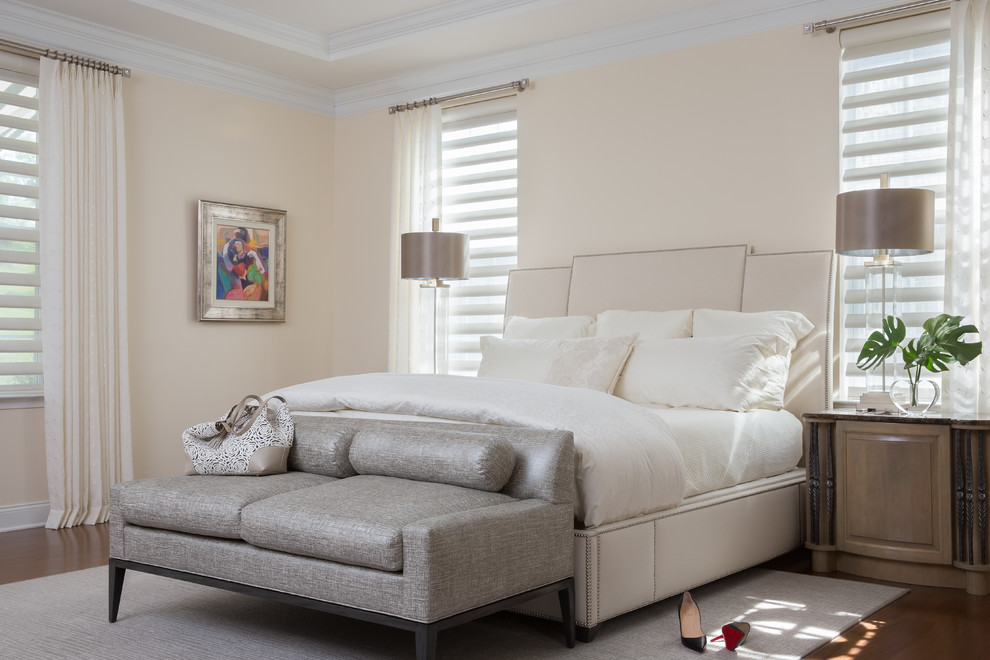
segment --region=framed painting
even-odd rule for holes
[[[213,202],[200,200],[198,216],[199,245],[198,266],[198,301],[200,320],[263,321],[285,322],[285,211]]]

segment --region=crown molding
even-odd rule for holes
[[[0,0],[0,35],[15,40],[68,51],[87,57],[106,61],[133,69],[277,104],[320,115],[330,116],[333,104],[333,90],[299,81],[137,36],[11,0]]]
[[[329,34],[329,46],[327,57],[331,61],[400,44],[415,39],[479,22],[559,4],[567,0],[453,0],[444,4],[346,30]]]
[[[326,35],[296,27],[221,0],[129,0],[130,2],[264,43],[327,61],[333,61],[407,42],[414,39],[486,20],[558,4],[567,0],[452,0],[444,4]]]
[[[654,19],[559,40],[522,49],[415,71],[409,74],[334,90],[284,77],[48,11],[14,0],[0,0],[0,36],[76,53],[143,71],[325,116],[338,117],[385,109],[390,105],[428,97],[460,93],[522,77],[534,79],[790,26],[800,31],[802,23],[834,15],[889,5],[889,0],[724,0]],[[162,2],[174,6],[192,4],[183,0],[134,0],[142,2]],[[828,38],[828,35],[811,35],[806,38]]]
[[[588,68],[791,26],[797,30],[812,16],[862,10],[865,0],[749,0],[744,3],[733,0],[722,0],[704,7],[697,7],[656,19],[598,31],[500,54],[422,70],[403,76],[335,90],[334,116],[339,117],[377,110],[393,105],[424,98],[460,93],[471,89],[489,86],[520,77],[534,79]],[[874,0],[865,4],[883,6],[886,0]]]
[[[222,0],[129,0],[130,2],[209,26],[263,43],[317,58],[326,59],[326,35],[298,28],[231,4]]]

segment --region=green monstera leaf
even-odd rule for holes
[[[894,354],[906,336],[906,327],[902,320],[889,315],[882,323],[882,329],[873,332],[866,341],[857,359],[857,367],[863,370],[871,369]]]
[[[963,342],[963,336],[971,333],[978,334],[977,328],[973,325],[960,326],[963,317],[941,314],[926,321],[923,326],[924,331],[918,339],[909,343],[910,359],[907,348],[904,353],[905,365],[910,366],[919,365],[934,373],[946,371],[951,363],[957,362],[963,366],[982,353],[982,342]]]
[[[871,369],[890,357],[900,348],[905,365],[913,382],[917,381],[922,367],[933,373],[945,372],[955,362],[965,365],[982,353],[982,341],[968,342],[962,339],[967,334],[979,334],[975,325],[960,325],[964,317],[941,314],[924,322],[922,335],[903,344],[906,334],[906,327],[901,319],[889,315],[883,322],[882,329],[872,333],[866,341],[857,359],[857,367],[864,370]]]

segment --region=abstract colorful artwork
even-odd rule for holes
[[[199,266],[199,292],[200,320],[284,321],[285,211],[212,202],[199,201],[199,229],[200,243]]]
[[[269,301],[269,285],[268,266],[270,246],[270,230],[217,224],[217,283],[216,298],[224,300],[257,301]]]

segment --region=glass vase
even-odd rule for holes
[[[905,415],[925,415],[937,402],[940,395],[940,388],[934,381],[923,379],[913,383],[910,379],[896,379],[890,386],[889,393],[893,404]]]

